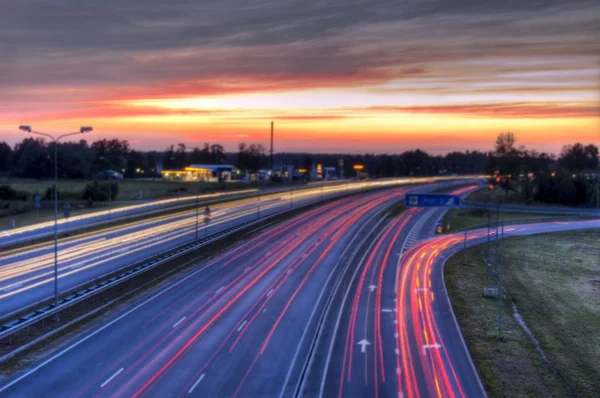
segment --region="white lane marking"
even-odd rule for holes
[[[26,378],[58,358],[100,333],[131,314],[140,308],[144,306],[192,278],[212,267],[220,261],[218,259],[190,274],[162,290],[111,321],[103,325],[91,333],[67,347],[30,370],[21,375],[10,382],[0,387],[0,393],[5,391],[22,380]]]
[[[262,312],[263,313],[265,313],[267,309],[265,307]]]
[[[268,297],[273,293],[274,289],[272,289],[267,293],[266,297]]]
[[[101,384],[101,388],[105,387],[108,383],[109,383],[125,369],[123,368],[121,368],[117,371],[103,383]]]
[[[393,310],[391,309],[382,309],[381,311],[386,313],[391,312],[393,312]]]
[[[365,339],[362,340],[357,343],[357,344],[361,346],[361,352],[364,353],[366,352],[366,346],[370,345],[372,344]]]
[[[423,355],[425,355],[427,349],[438,349],[442,346],[439,344],[431,344],[427,345],[423,345]]]
[[[13,290],[21,287],[22,285],[23,287],[23,283],[18,283],[18,284],[10,286],[2,290],[5,292]]]
[[[197,381],[196,381],[188,391],[189,394],[191,394],[196,387],[202,380],[204,378],[205,374],[203,374],[205,373],[201,374]]]
[[[398,368],[396,370],[397,375],[400,375],[401,374],[401,370],[402,369]]]
[[[215,293],[215,294],[219,294],[224,288],[224,286],[222,286],[222,287],[218,289]]]
[[[375,291],[377,286],[375,285],[369,285],[368,287],[370,291],[371,292]]]
[[[242,324],[241,324],[237,330],[239,333],[247,323],[247,320],[244,320]]]
[[[251,267],[249,266],[245,268],[244,271],[244,272],[248,272],[246,271],[250,270]]]
[[[397,355],[401,354],[400,353],[399,349],[395,349],[395,354]]]
[[[176,327],[186,319],[186,316],[183,317],[172,326],[172,328],[175,328]]]
[[[398,338],[398,333],[395,333],[394,336],[396,338]]]

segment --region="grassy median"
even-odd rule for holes
[[[504,310],[503,341],[496,341],[498,300],[482,298],[482,291],[485,275],[481,246],[468,249],[464,266],[462,252],[449,260],[445,270],[448,292],[457,318],[473,359],[486,389],[491,397],[506,397],[529,396],[534,397],[563,396],[596,397],[600,389],[600,281],[600,230],[578,231],[506,239],[504,280],[506,289]],[[534,345],[514,318],[512,306],[513,301],[549,360],[544,362]]]

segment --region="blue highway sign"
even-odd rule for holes
[[[460,207],[461,202],[459,196],[454,195],[432,194],[407,194],[405,198],[407,208],[408,207]]]

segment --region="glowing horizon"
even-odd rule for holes
[[[139,16],[129,8],[122,11],[132,19],[122,26],[97,9],[79,9],[83,19],[65,32],[58,31],[59,22],[74,21],[67,4],[50,14],[32,15],[28,7],[15,5],[8,9],[7,30],[0,29],[0,38],[9,38],[14,55],[0,62],[4,97],[0,114],[0,139],[13,144],[23,138],[16,126],[27,123],[44,132],[63,132],[92,124],[96,131],[86,139],[117,138],[129,140],[134,148],[163,150],[167,145],[182,142],[190,146],[218,142],[233,151],[239,142],[267,144],[270,121],[275,121],[276,151],[349,152],[398,152],[416,147],[435,153],[469,149],[489,150],[498,132],[513,131],[522,145],[557,154],[562,145],[577,142],[600,143],[600,45],[592,37],[600,6],[582,0],[565,6],[558,2],[545,8],[492,6],[498,9],[463,10],[438,3],[409,9],[415,16],[403,19],[407,4],[381,5],[366,0],[352,8],[318,6],[296,8],[292,15],[279,5],[258,2],[252,6],[253,16],[241,5],[232,12],[233,3],[209,9],[182,1],[178,6],[154,5],[150,16]],[[96,23],[120,28],[120,34],[109,31],[103,37],[91,31],[79,32],[78,23]],[[274,26],[289,33],[280,37],[262,33],[261,29]],[[40,55],[32,63],[19,48],[25,46]],[[527,34],[513,35],[503,32],[520,29],[527,20]],[[41,17],[49,19],[33,27],[26,23]],[[200,41],[188,30],[193,28],[204,34]],[[366,8],[374,14],[369,21],[362,21]],[[282,2],[291,7],[299,4],[288,0]],[[327,15],[333,22],[318,22]],[[561,36],[549,34],[561,28]],[[301,20],[307,27],[294,27]],[[261,14],[272,16],[265,22]]]

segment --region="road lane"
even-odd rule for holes
[[[398,337],[401,332],[397,312],[397,281],[399,274],[399,263],[402,253],[421,239],[433,236],[435,223],[443,214],[444,209],[410,208],[390,223],[362,249],[365,255],[355,265],[353,274],[345,276],[347,281],[337,295],[330,309],[317,344],[315,359],[309,364],[306,379],[301,388],[303,396],[342,397],[361,397],[365,396],[382,397],[396,396],[400,393],[405,394],[402,382],[402,357]],[[451,194],[465,196],[478,186],[471,186],[455,190]]]
[[[160,216],[59,241],[59,293],[75,289],[112,272],[168,251],[195,240],[197,222],[196,211],[192,210],[169,215]],[[54,249],[52,244],[42,244],[28,248],[4,252],[0,258],[0,317],[6,317],[24,308],[48,299],[53,296],[54,270]],[[261,201],[245,200],[222,204],[212,207],[211,221],[206,230],[202,222],[203,214],[199,218],[199,235],[214,233],[256,219],[260,213],[261,217],[295,206],[311,203],[345,193],[347,189],[346,185],[334,185],[292,192],[282,192],[261,197]],[[382,186],[395,184],[402,180],[356,183],[350,187],[355,190],[360,190],[380,184]],[[458,184],[462,182],[443,182],[429,185],[430,189]]]
[[[2,396],[169,396],[274,396],[297,383],[301,369],[291,358],[303,359],[309,350],[309,339],[302,337],[314,334],[317,316],[323,309],[326,286],[336,278],[344,253],[355,241],[379,231],[382,210],[400,200],[407,189],[396,189],[340,199],[297,216],[263,232],[249,242],[239,245],[220,256],[208,266],[120,319],[94,332],[56,356],[17,376],[0,388]]]

